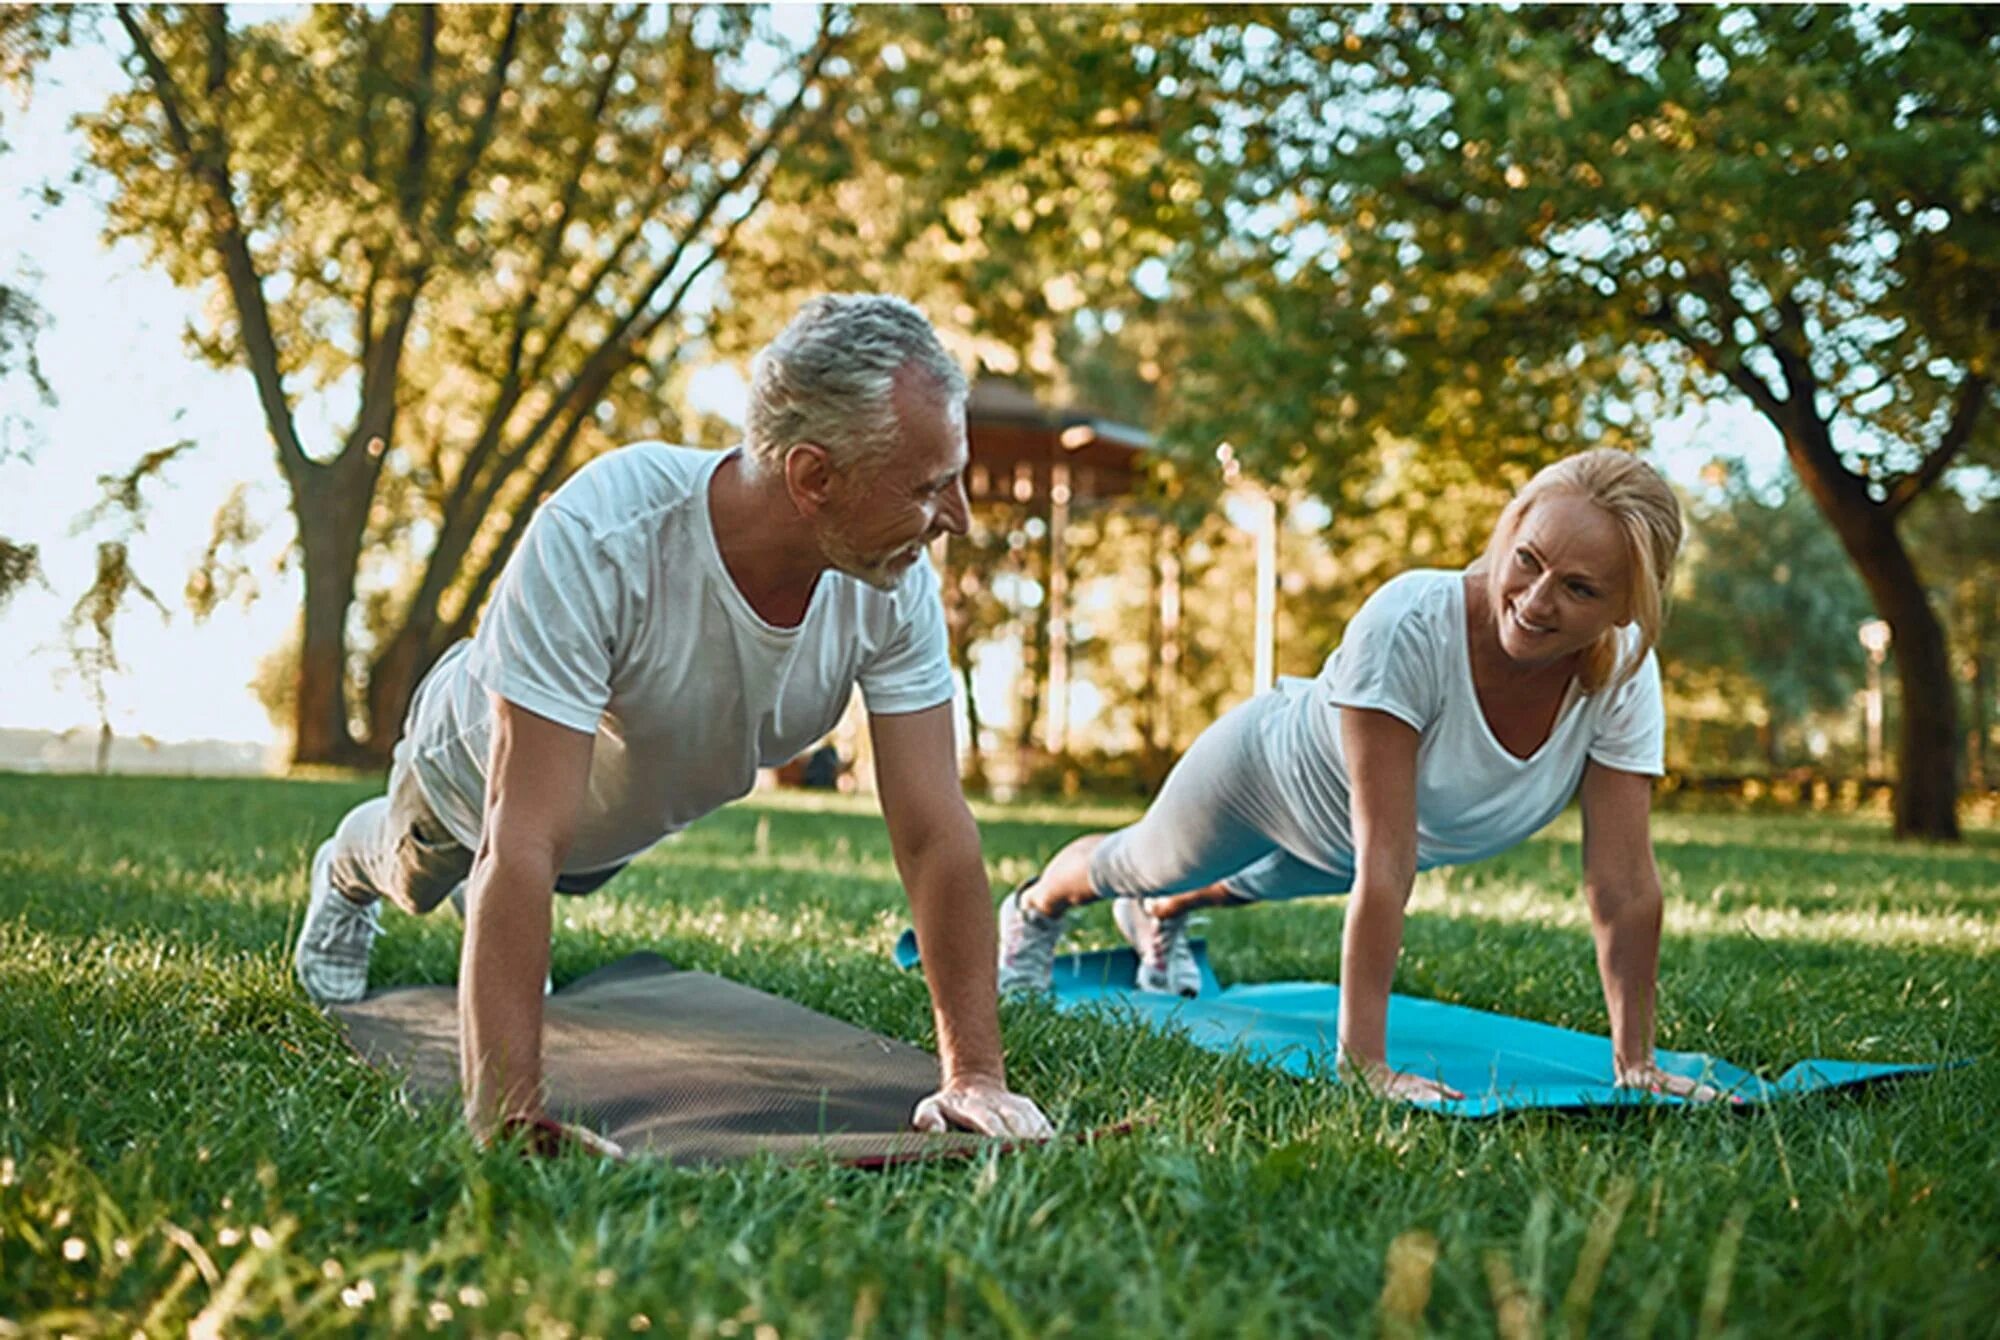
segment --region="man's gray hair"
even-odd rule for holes
[[[943,346],[930,322],[918,308],[899,297],[877,294],[837,294],[811,299],[756,359],[753,370],[747,428],[747,453],[758,469],[778,467],[791,446],[808,441],[826,449],[836,469],[874,468],[900,441],[900,428],[892,400],[898,377],[905,369],[932,384],[947,400],[961,400],[969,393],[965,375]]]

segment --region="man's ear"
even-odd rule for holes
[[[813,517],[827,506],[836,488],[836,475],[825,448],[813,443],[797,443],[788,449],[784,457],[783,465],[788,494],[802,516]]]

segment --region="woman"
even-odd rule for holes
[[[1065,912],[1103,897],[1116,898],[1116,922],[1141,955],[1140,989],[1194,995],[1200,981],[1184,930],[1194,907],[1347,892],[1339,1037],[1342,1068],[1382,1094],[1404,1098],[1462,1097],[1433,1079],[1392,1070],[1384,1060],[1387,1004],[1413,878],[1420,869],[1479,860],[1527,839],[1580,793],[1584,825],[1584,881],[1610,1019],[1618,1084],[1709,1100],[1717,1091],[1658,1069],[1652,1043],[1662,896],[1649,838],[1651,779],[1662,771],[1664,718],[1655,647],[1682,527],[1678,503],[1658,473],[1624,452],[1594,449],[1539,472],[1505,508],[1482,558],[1465,572],[1413,571],[1391,580],[1366,601],[1316,680],[1288,679],[1221,718],[1182,757],[1144,817],[1126,829],[1078,838],[1000,905],[1002,991],[1046,989]]]

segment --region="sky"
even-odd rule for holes
[[[144,451],[189,437],[200,445],[174,462],[148,495],[153,503],[144,531],[130,542],[134,568],[172,613],[135,603],[117,625],[118,651],[130,671],[109,682],[109,717],[116,732],[168,741],[212,739],[270,744],[277,732],[248,686],[259,660],[284,639],[296,616],[300,589],[295,568],[286,564],[291,528],[273,452],[247,371],[212,369],[189,355],[182,334],[204,297],[178,289],[130,243],[108,248],[102,241],[101,183],[66,189],[60,207],[38,201],[42,183],[65,180],[81,161],[81,142],[69,121],[101,105],[119,76],[110,52],[88,48],[58,54],[38,81],[31,104],[0,107],[0,135],[11,147],[0,159],[0,280],[24,284],[50,316],[36,347],[56,403],[41,405],[23,377],[0,380],[0,413],[26,421],[5,439],[13,454],[0,460],[0,535],[39,546],[45,582],[20,591],[0,614],[0,726],[59,731],[95,727],[95,710],[84,684],[69,672],[63,621],[92,578],[98,541],[115,535],[108,525],[75,534],[75,521],[101,496],[100,475],[124,473]],[[1720,454],[1745,457],[1755,479],[1769,479],[1785,469],[1775,433],[1747,407],[1724,403],[1660,424],[1652,457],[1674,481],[1693,487],[1704,464]],[[207,543],[214,513],[238,484],[247,485],[250,513],[268,528],[251,554],[259,596],[247,607],[229,605],[197,624],[181,596],[188,575]],[[719,366],[698,378],[693,392],[705,408],[740,422],[745,389],[739,369]],[[1074,707],[1082,719],[1096,696],[1085,687]]]

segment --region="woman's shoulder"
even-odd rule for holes
[[[1462,570],[1414,569],[1404,572],[1384,583],[1365,601],[1363,609],[1373,620],[1398,624],[1411,619],[1448,628],[1450,617],[1458,610],[1457,595],[1464,578]]]
[[[1413,655],[1427,658],[1448,646],[1457,628],[1462,626],[1457,588],[1463,577],[1463,572],[1415,568],[1386,581],[1371,594],[1344,630],[1340,644],[1349,657],[1401,659]]]

